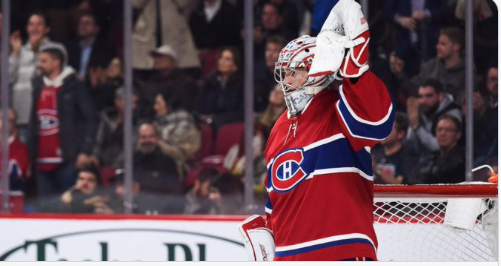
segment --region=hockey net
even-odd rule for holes
[[[378,260],[383,261],[498,261],[498,229],[497,184],[486,184],[399,186],[375,186],[374,216],[376,233],[378,238]]]

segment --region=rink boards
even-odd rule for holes
[[[244,261],[248,258],[236,226],[245,216],[138,216],[116,215],[110,216],[72,215],[21,215],[7,216],[0,216],[0,261],[57,261],[61,260],[76,261]],[[417,254],[403,257],[402,243],[397,236],[403,237],[405,241],[405,250],[416,252],[419,246],[434,250],[438,249],[425,240],[418,237],[440,225],[424,225],[400,224],[387,225],[375,224],[380,244],[378,255],[379,259],[385,261],[422,261]],[[457,237],[457,233],[450,230],[440,230],[443,232],[437,238],[446,239],[450,237]],[[462,246],[453,251],[449,245],[447,253],[463,253]],[[477,261],[486,261],[480,257]]]

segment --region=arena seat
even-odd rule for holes
[[[235,144],[239,143],[243,137],[244,133],[245,133],[244,128],[244,123],[230,123],[232,124],[227,124],[219,128],[217,135],[214,151],[214,155],[221,155],[225,156],[230,148]]]
[[[191,163],[197,164],[204,158],[212,154],[213,150],[213,134],[214,136],[213,130],[211,125],[203,123],[200,123],[199,125],[201,133],[201,145],[199,150],[190,160]]]

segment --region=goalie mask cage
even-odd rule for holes
[[[374,224],[378,240],[378,260],[383,261],[498,261],[498,229],[497,184],[483,184],[451,185],[416,185],[412,186],[398,185],[376,185],[374,189]]]

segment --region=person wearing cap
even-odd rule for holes
[[[33,101],[31,109],[28,132],[28,146],[31,158],[32,168],[36,180],[38,197],[42,200],[53,195],[58,195],[70,188],[75,182],[78,170],[91,164],[91,155],[94,144],[96,131],[98,124],[98,117],[89,91],[82,82],[78,81],[74,70],[67,65],[66,52],[63,45],[51,45],[41,49],[39,56],[38,68],[42,75],[33,79]]]
[[[193,110],[194,106],[194,102],[197,94],[197,88],[193,78],[178,69],[178,56],[175,50],[171,46],[163,45],[152,51],[150,54],[154,61],[154,72],[140,90],[140,110],[139,110],[141,118],[153,118],[155,115],[153,108],[156,95],[160,93],[164,94],[168,103],[178,106],[189,112]]]
[[[48,36],[50,29],[46,14],[36,12],[31,14],[28,20],[26,28],[28,36],[28,41],[23,45],[20,32],[16,31],[10,36],[10,45],[12,49],[9,58],[9,83],[13,90],[12,101],[12,105],[17,113],[18,117],[17,124],[21,141],[26,141],[26,132],[29,120],[30,109],[32,105],[32,93],[33,89],[31,81],[33,77],[37,74],[38,53],[42,47],[58,43],[51,41]]]

